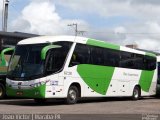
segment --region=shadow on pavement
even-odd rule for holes
[[[6,99],[0,100],[0,104],[12,105],[27,106],[49,106],[66,105],[68,104],[66,104],[64,99],[48,99],[46,102],[42,103],[37,103],[33,101],[35,100],[31,99],[19,99],[15,98],[17,99]],[[84,98],[80,100],[79,100],[77,104],[95,103],[107,102],[111,102],[126,101],[134,101],[130,98],[126,97],[108,97],[104,98]],[[158,99],[154,97],[144,97],[146,98],[142,98],[139,100],[137,101],[152,99]]]

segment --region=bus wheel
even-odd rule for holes
[[[141,95],[140,94],[140,88],[137,86],[135,86],[133,92],[132,99],[134,100],[138,100],[139,99]]]
[[[4,85],[0,83],[0,99],[4,98],[6,93],[5,94],[5,89]]]
[[[46,101],[46,99],[41,98],[38,98],[34,99],[35,102],[39,104],[45,103]]]
[[[68,91],[68,93],[66,101],[67,104],[73,104],[77,103],[79,94],[79,92],[76,86],[71,86]]]

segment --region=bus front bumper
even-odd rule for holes
[[[6,86],[6,92],[7,96],[21,98],[45,98],[45,93],[46,85],[42,85],[38,87],[29,88],[31,89],[27,89],[17,88],[19,87],[15,88],[10,86]]]

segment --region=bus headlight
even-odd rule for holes
[[[45,82],[43,81],[41,82],[36,83],[29,85],[32,87],[38,87],[45,84]]]

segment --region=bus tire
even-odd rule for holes
[[[135,86],[133,90],[132,99],[134,100],[138,100],[140,97],[141,96],[140,89],[138,86]]]
[[[79,92],[76,86],[70,86],[70,88],[69,88],[66,100],[67,105],[68,104],[73,104],[77,103],[79,95]]]
[[[0,99],[4,98],[6,94],[5,88],[4,85],[0,83]]]

